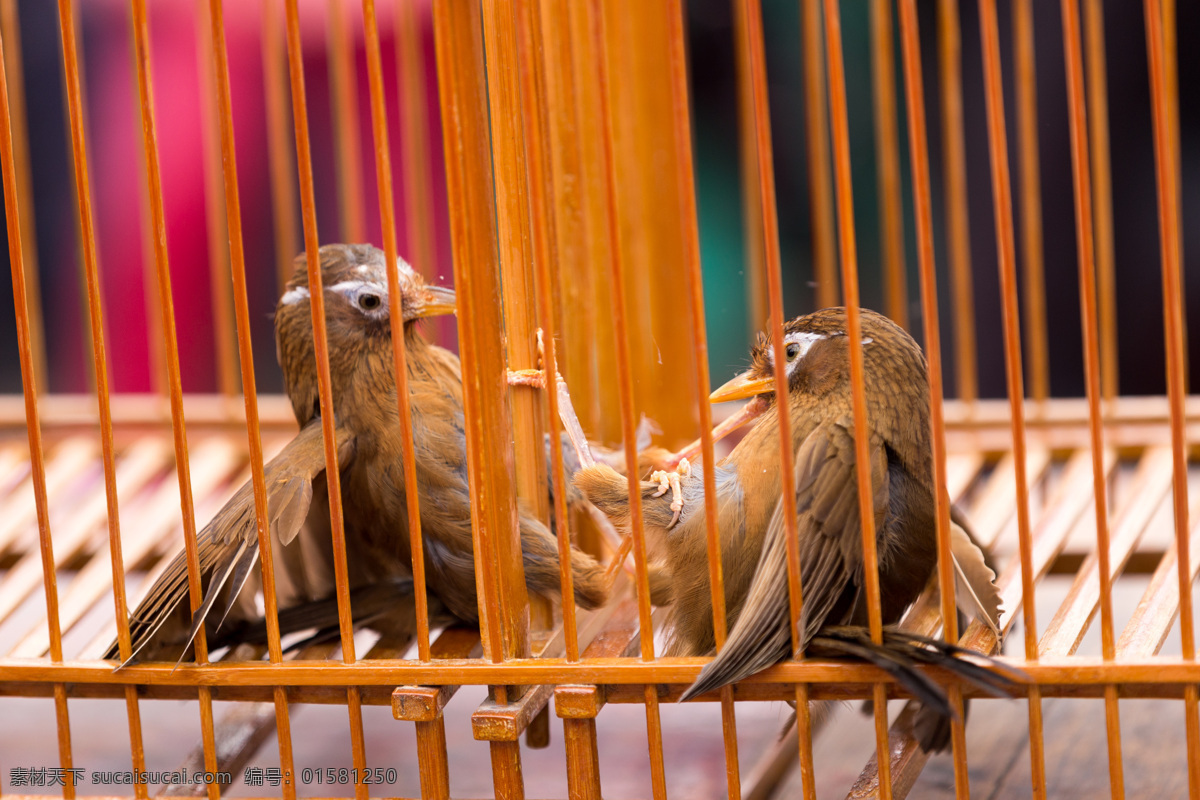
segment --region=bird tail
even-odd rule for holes
[[[866,627],[841,626],[822,629],[811,641],[808,654],[815,656],[849,656],[866,660],[891,675],[922,704],[913,727],[913,732],[925,752],[935,752],[945,749],[949,741],[949,722],[957,717],[942,686],[916,667],[921,664],[938,666],[949,671],[958,679],[994,696],[1011,698],[1020,682],[1027,678],[1023,673],[983,654],[936,639],[898,629],[885,628],[882,644],[872,642]]]
[[[542,523],[533,517],[522,514],[520,522],[521,542],[526,583],[529,590],[541,595],[554,596],[561,594],[558,541]],[[608,585],[603,567],[591,556],[571,546],[570,557],[575,601],[583,608],[591,609],[603,605],[608,599]]]

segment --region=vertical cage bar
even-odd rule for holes
[[[1165,99],[1172,167],[1175,173],[1177,194],[1176,201],[1179,205],[1181,215],[1183,183],[1180,141],[1178,71],[1177,24],[1175,0],[1161,0],[1162,33],[1165,80]],[[1181,316],[1182,343],[1181,348],[1184,373],[1184,389],[1185,395],[1190,385],[1186,305]],[[1186,274],[1182,267],[1184,263],[1184,238],[1182,223],[1178,229],[1179,262],[1181,266],[1179,277],[1179,294],[1186,299]]]
[[[1181,288],[1180,215],[1180,193],[1173,161],[1171,119],[1169,108],[1170,83],[1165,58],[1163,7],[1158,0],[1145,0],[1144,7],[1150,73],[1155,147],[1167,362],[1167,383],[1170,411],[1170,426],[1173,461],[1173,504],[1179,587],[1179,619],[1183,657],[1189,661],[1195,660],[1195,650],[1188,510],[1187,461],[1184,408],[1186,381],[1183,346],[1184,334]],[[1197,707],[1197,693],[1194,684],[1185,690],[1189,787],[1194,797],[1200,789],[1200,711]]]
[[[0,31],[0,156],[2,169],[4,201],[14,302],[14,309],[30,459],[30,466],[37,520],[51,659],[55,664],[63,661],[56,572],[47,496],[45,457],[42,436],[32,332],[21,229],[20,206],[12,130],[12,110],[9,97],[7,67],[4,50],[6,38]],[[73,766],[69,716],[64,684],[54,684],[54,691],[60,767],[66,770]],[[133,738],[136,700],[129,707],[131,726],[131,756],[136,766],[141,740]],[[70,799],[75,795],[73,780],[64,785],[64,796]],[[71,130],[82,138],[82,129],[76,123]],[[111,463],[111,447],[106,465]],[[63,25],[69,21],[69,10]],[[94,288],[94,282],[89,282],[89,289]],[[72,85],[68,73],[68,88]]]
[[[625,268],[617,206],[617,168],[614,150],[614,136],[603,3],[597,0],[587,2],[587,26],[595,60],[594,64],[602,159],[606,174],[604,193],[608,240],[611,244],[609,267],[613,320],[616,337],[616,366],[622,435],[627,471],[631,529],[636,573],[641,657],[645,661],[655,660],[640,482],[638,463],[629,318],[626,305]],[[661,731],[656,687],[648,684],[644,691],[653,791],[656,798],[666,797]]]
[[[951,292],[953,299],[955,356],[958,399],[970,402],[978,398],[978,389],[975,314],[970,247],[963,112],[961,33],[957,0],[938,0],[938,38],[946,223]]]
[[[1101,411],[1101,388],[1098,314],[1097,310],[1092,198],[1084,91],[1083,62],[1078,0],[1061,0],[1067,82],[1080,287],[1081,315],[1083,327],[1085,378],[1087,389],[1099,574],[1102,650],[1105,661],[1111,661],[1115,656],[1108,520],[1108,502]],[[1112,798],[1124,797],[1124,785],[1118,707],[1115,686],[1105,689],[1110,788]]]
[[[208,87],[213,93],[207,105],[217,114],[224,196],[225,228],[228,232],[228,257],[232,282],[232,292],[247,431],[247,439],[261,570],[268,655],[272,665],[282,661],[273,557],[264,471],[264,461],[254,368],[238,178],[229,71],[223,12],[223,0],[209,0],[207,20],[211,80]],[[295,797],[295,772],[291,746],[289,710],[284,687],[275,687],[274,698],[277,737],[281,769],[294,778],[283,785],[284,796],[290,800]]]
[[[787,386],[783,331],[782,271],[778,224],[765,50],[760,0],[738,0],[735,10],[744,20],[742,29],[747,40],[753,93],[758,177],[763,218],[763,238],[767,268],[769,311],[768,324],[774,355],[775,384],[781,392]],[[780,485],[786,541],[790,626],[793,656],[802,657],[802,647],[798,637],[798,625],[803,601],[800,579],[799,551],[794,484],[794,444],[789,413],[778,414],[780,433]],[[812,781],[812,735],[811,720],[807,711],[807,686],[797,686],[797,705],[805,704],[805,713],[797,713],[802,777],[810,777],[802,786],[806,797],[815,797],[815,788]],[[823,85],[819,97],[824,97]]]
[[[1002,301],[1002,311],[1013,455],[1025,636],[1026,660],[1037,661],[1037,631],[1027,475],[1023,377],[1021,362],[1020,326],[1015,267],[1015,237],[1013,228],[1011,186],[1007,138],[1003,107],[1003,94],[995,0],[979,0],[979,5],[992,180],[993,200]],[[1031,780],[1035,797],[1045,797],[1044,752],[1040,689],[1031,685],[1028,696],[1030,725]]]
[[[575,56],[568,5],[554,0],[541,0],[542,35],[544,42],[542,73],[545,80],[547,140],[551,158],[549,164],[554,214],[558,314],[562,325],[555,324],[564,345],[559,355],[559,367],[574,389],[573,403],[581,424],[586,431],[596,432],[599,412],[599,393],[593,347],[597,329],[596,314],[597,301],[591,294],[592,273],[597,267],[588,257],[591,232],[587,223],[587,187],[585,182],[580,107],[583,92],[572,68]]]
[[[148,154],[146,150],[144,137],[138,137],[138,174],[137,187],[143,292],[148,342],[147,352],[151,391],[164,399],[169,393],[169,381],[165,348],[165,331],[160,302],[156,290],[154,227],[150,198],[148,193],[149,177]],[[137,59],[136,44],[131,37],[129,50],[131,71],[136,92],[137,76]],[[140,107],[133,103],[134,118],[134,131],[141,127]],[[131,3],[129,7],[129,29],[131,33],[136,23]]]
[[[752,336],[768,317],[768,299],[764,243],[759,233],[762,229],[761,191],[758,180],[752,77],[747,40],[744,31],[745,20],[742,14],[733,13],[733,27],[737,99],[740,182],[741,186],[741,202],[747,294],[747,308]]]
[[[226,279],[229,255],[226,245],[229,239],[221,182],[221,143],[216,111],[213,106],[215,76],[212,70],[211,54],[213,34],[205,0],[196,0],[197,34],[197,69],[200,81],[201,130],[203,158],[206,241],[208,260],[218,390],[224,395],[232,396],[238,391],[233,300],[230,283]]]
[[[394,21],[395,54],[402,118],[405,122],[402,132],[400,157],[403,179],[406,243],[411,258],[420,274],[430,280],[438,279],[440,266],[437,242],[432,166],[429,142],[429,114],[425,85],[425,53],[417,3],[412,0],[397,0]]]
[[[295,171],[292,149],[293,145],[289,140],[289,110],[287,96],[287,76],[283,67],[285,56],[282,50],[283,32],[280,28],[276,0],[260,0],[262,7],[262,52],[264,95],[266,115],[273,226],[278,288],[282,290],[293,273],[293,257],[298,247],[296,187],[293,178]]]
[[[202,594],[186,428],[183,409],[183,390],[175,321],[158,150],[151,66],[149,27],[145,0],[131,0],[132,21],[137,83],[146,167],[147,190],[152,222],[156,284],[158,292],[168,384],[176,469],[180,493],[182,518],[187,553],[189,590],[193,614],[199,606]],[[211,689],[203,687],[199,689],[205,766],[211,773],[217,770],[212,716]],[[196,634],[195,647],[197,663],[206,663],[208,656],[205,636],[203,629]],[[209,796],[214,800],[219,796],[219,787],[209,786]]]
[[[515,0],[484,0],[483,5],[483,29],[492,156],[496,198],[496,223],[498,235],[501,293],[509,370],[537,368],[538,355],[535,338],[537,323],[535,303],[528,301],[536,296],[533,272],[532,215],[544,213],[545,208],[530,208],[527,164],[529,157],[522,124],[521,91],[518,80]],[[542,393],[525,388],[512,388],[510,396],[515,455],[517,494],[539,520],[549,520]],[[555,391],[553,379],[547,371],[547,394]],[[534,627],[544,627],[544,619],[537,619]],[[542,607],[534,612],[539,617],[547,611]]]
[[[398,251],[392,179],[390,140],[385,99],[377,17],[374,0],[363,0],[362,6],[382,235],[387,272],[389,313],[404,475],[406,509],[411,552],[415,612],[417,627],[418,657],[423,661],[430,660],[430,640],[422,529],[413,437],[411,399],[408,387],[408,374],[398,273]]]
[[[1111,402],[1119,393],[1116,306],[1115,265],[1107,88],[1104,35],[1103,8],[1100,0],[1084,0],[1083,8],[1086,51],[1086,81],[1095,228],[1095,256],[1098,273],[1098,299],[1099,307],[1101,384],[1103,397]]]
[[[940,598],[943,635],[947,642],[957,643],[958,635],[954,567],[950,541],[950,500],[941,488],[947,485],[947,475],[940,320],[938,312],[935,256],[927,126],[916,0],[901,0],[899,7],[906,106],[919,271],[922,315],[930,394],[930,426],[935,494],[937,547],[937,579]],[[969,796],[964,723],[961,717],[951,721],[956,795],[960,797]],[[955,690],[950,698],[955,710],[962,714],[961,693]]]
[[[863,547],[863,575],[871,639],[878,644],[882,641],[881,601],[878,568],[870,457],[857,269],[857,254],[853,209],[847,104],[841,34],[840,14],[836,0],[825,0],[826,57],[829,89],[842,278],[846,312],[847,334],[849,341],[850,371],[860,523]],[[892,796],[886,692],[883,684],[876,684],[873,691],[877,758],[881,799],[888,800]]]
[[[450,220],[454,248],[459,340],[464,375],[471,377],[464,385],[468,471],[471,496],[471,513],[482,638],[486,657],[495,662],[529,652],[528,602],[522,566],[514,483],[515,463],[504,350],[496,346],[503,324],[497,298],[501,293],[495,221],[495,194],[491,170],[486,88],[484,81],[483,22],[479,6],[439,0],[433,5],[445,152],[453,155],[446,160],[449,205],[459,210]],[[517,742],[492,742],[493,783],[498,797],[524,796]],[[515,697],[506,686],[493,686],[491,691],[499,704]]]
[[[870,12],[872,79],[874,100],[877,183],[882,249],[884,308],[891,319],[905,329],[909,329],[900,167],[899,140],[896,101],[895,53],[892,32],[891,0],[871,0]]]
[[[1032,399],[1038,402],[1046,400],[1050,394],[1043,255],[1043,236],[1039,166],[1037,94],[1032,0],[1016,0],[1013,4],[1013,26],[1020,196],[1021,239],[1025,286],[1024,291],[1027,343],[1028,373]]]
[[[815,302],[818,309],[837,305],[839,294],[836,259],[837,255],[834,228],[834,210],[830,157],[829,132],[821,14],[821,0],[801,0],[801,28],[803,44],[806,138],[808,153],[809,199],[813,247],[813,273],[816,283]]]
[[[688,328],[692,333],[692,348],[699,421],[708,561],[715,645],[718,651],[723,647],[727,632],[725,592],[718,520],[718,502],[715,471],[716,467],[712,433],[712,410],[707,398],[710,383],[705,309],[692,145],[692,126],[689,100],[684,8],[681,0],[672,0],[667,6],[667,41],[671,99],[671,118],[675,144],[679,156],[676,163],[676,175],[687,293],[685,300]],[[732,800],[741,797],[735,712],[732,686],[725,686],[721,693],[722,726],[725,746],[728,795]],[[737,47],[748,51],[748,42],[742,37]],[[746,230],[750,236],[757,228]],[[746,17],[738,15],[743,25]]]
[[[342,0],[327,0],[327,52],[331,95],[332,127],[335,149],[339,206],[340,234],[345,242],[365,242],[364,190],[355,44],[346,21],[346,8]]]
[[[596,308],[607,309],[612,307],[611,288],[604,265],[610,263],[613,244],[607,237],[609,229],[606,182],[610,179],[605,167],[603,138],[605,126],[594,68],[598,57],[584,3],[568,3],[572,59],[571,69],[578,100],[578,121],[582,171],[581,177],[583,214],[587,246],[583,262],[586,266],[587,290]],[[598,440],[608,443],[617,442],[621,436],[619,395],[611,380],[600,380],[600,376],[613,376],[616,371],[616,333],[607,315],[597,315],[595,326],[590,334],[592,349],[590,356],[597,377],[594,398],[584,398],[581,415],[584,422],[590,413],[594,425],[589,429]]]
[[[307,269],[313,327],[314,345],[331,523],[340,638],[344,663],[351,664],[356,661],[348,581],[340,475],[335,434],[335,419],[321,271],[304,76],[299,14],[297,0],[286,0],[287,48],[295,134]],[[365,772],[365,756],[358,690],[353,687],[347,690],[347,703],[351,737],[352,760],[360,776]],[[355,787],[356,796],[365,795],[365,787],[360,783]]]
[[[565,654],[569,661],[578,661],[579,653],[571,562],[570,522],[567,507],[562,442],[559,432],[559,401],[557,387],[557,320],[554,311],[554,275],[556,263],[555,239],[557,212],[546,191],[550,183],[549,147],[546,115],[547,95],[538,57],[543,51],[540,7],[537,0],[518,0],[514,6],[522,119],[526,144],[531,230],[533,237],[537,312],[543,328],[546,428],[549,433],[551,484],[555,502],[553,510],[559,557]]]
[[[39,264],[36,239],[36,221],[33,202],[32,161],[29,150],[28,127],[24,83],[24,72],[17,0],[1,0],[0,5],[0,34],[4,41],[4,68],[9,80],[10,133],[12,142],[16,187],[15,197],[20,211],[20,231],[25,271],[26,300],[32,363],[38,392],[46,392],[49,378],[46,359],[44,317],[41,298]]]

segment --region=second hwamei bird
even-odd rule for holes
[[[327,245],[320,250],[350,589],[369,597],[375,585],[404,586],[411,564],[402,442],[394,376],[385,254],[370,245]],[[415,324],[419,318],[455,312],[453,291],[429,285],[401,260],[399,273],[413,439],[428,590],[434,603],[459,620],[474,622],[478,616],[459,359],[453,354],[424,340]],[[300,432],[265,468],[280,609],[330,599],[335,590],[314,339],[305,257],[301,255],[275,314],[277,353]],[[207,617],[210,635],[228,614],[231,622],[252,620],[258,545],[253,491],[246,483],[197,536],[205,601],[195,615],[189,614],[186,563],[183,553],[177,555],[130,618],[134,656],[180,658]],[[560,585],[557,539],[538,519],[522,511],[519,521],[526,584],[534,595],[558,596]],[[588,555],[573,549],[571,556],[576,601],[589,609],[605,602],[607,590],[602,568]],[[117,657],[115,642],[104,657]]]
[[[926,586],[936,565],[936,528],[926,364],[921,350],[906,332],[882,315],[863,309],[861,343],[849,341],[844,308],[829,308],[793,320],[784,327],[787,387],[776,390],[772,344],[762,335],[752,352],[752,368],[713,393],[712,401],[752,398],[743,417],[759,422],[716,468],[717,507],[729,637],[683,698],[717,689],[790,657],[792,650],[781,479],[779,413],[789,412],[795,461],[795,494],[803,603],[797,639],[803,648],[822,653],[863,657],[886,669],[921,699],[948,713],[945,695],[913,663],[934,660],[994,688],[1001,689],[1007,680],[953,655],[953,648],[929,649],[928,644],[891,631],[882,646],[873,644],[864,630],[867,620],[848,347],[863,346],[870,461],[883,624],[895,624]],[[647,537],[662,544],[671,572],[673,598],[668,655],[703,656],[715,652],[701,468],[679,476],[674,504],[657,481],[642,483]],[[997,627],[1000,600],[982,552],[957,522],[952,539],[960,581],[956,595],[968,614]],[[627,481],[602,466],[580,472],[575,484],[619,525],[628,524]]]

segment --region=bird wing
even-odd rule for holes
[[[803,605],[799,627],[801,644],[807,644],[848,590],[860,591],[862,560],[858,491],[852,419],[844,418],[819,425],[801,444],[796,453],[794,489],[795,493]],[[764,669],[791,654],[784,503],[779,499],[765,535],[762,553],[743,608],[721,650],[681,699],[710,691]],[[881,438],[872,434],[868,447],[874,491],[873,504],[877,520],[887,506],[889,485],[886,452]]]
[[[247,481],[196,536],[201,580],[205,591],[202,603],[194,614],[187,614],[188,580],[186,552],[177,554],[130,617],[132,651],[128,664],[153,643],[151,651],[157,654],[178,646],[182,657],[219,597],[227,597],[222,622],[251,574],[259,555],[253,484]],[[272,535],[282,546],[292,542],[304,524],[312,498],[312,482],[326,470],[320,418],[315,418],[303,427],[296,437],[264,466],[269,520]],[[343,470],[354,456],[354,435],[340,425],[336,430],[339,468]],[[117,642],[113,642],[102,657],[110,659],[120,657]]]

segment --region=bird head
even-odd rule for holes
[[[804,395],[820,398],[848,386],[850,371],[846,315],[843,307],[834,307],[821,310],[792,320],[784,325],[784,350],[786,361],[787,391],[790,396]],[[863,308],[860,313],[862,343],[864,350],[869,394],[879,391],[902,391],[909,386],[926,386],[925,361],[919,347],[905,331],[885,316]],[[710,402],[751,399],[739,422],[743,424],[774,406],[777,401],[774,346],[770,337],[764,332],[759,334],[751,353],[751,367],[710,394]]]
[[[339,373],[376,360],[364,358],[374,353],[387,354],[391,346],[389,291],[385,255],[380,249],[365,244],[336,244],[320,247],[319,256],[331,369],[337,382]],[[275,317],[277,356],[284,373],[285,385],[301,423],[312,416],[317,393],[310,290],[308,282],[306,256],[302,253],[295,261],[295,270],[277,306]],[[403,260],[397,259],[399,304],[403,318],[406,338],[417,337],[414,324],[420,318],[455,313],[454,290],[430,285]]]

